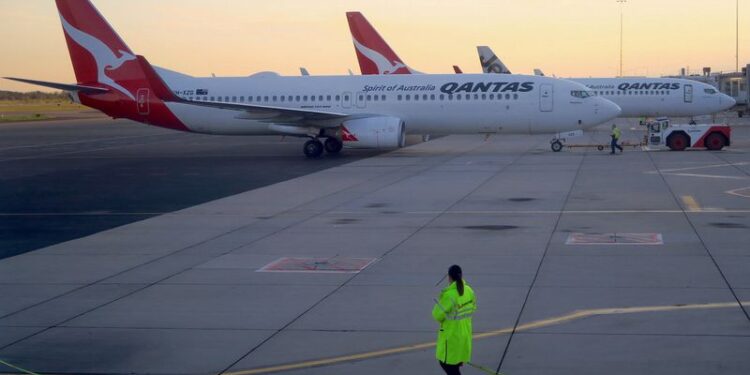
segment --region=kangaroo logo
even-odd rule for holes
[[[127,96],[133,100],[135,100],[134,96],[126,89],[120,85],[116,83],[113,79],[106,75],[106,72],[116,70],[125,62],[135,60],[135,56],[125,51],[119,50],[119,57],[103,42],[88,34],[70,25],[62,15],[60,15],[63,27],[67,35],[83,48],[87,50],[94,58],[97,68],[97,77],[98,82],[109,86]]]
[[[407,68],[401,61],[396,61],[395,64],[390,61],[381,54],[376,51],[369,48],[361,44],[354,37],[353,39],[354,45],[358,52],[362,54],[370,60],[377,66],[379,73],[384,75],[391,74],[395,73],[398,69],[403,68]]]

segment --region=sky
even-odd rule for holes
[[[95,5],[135,53],[146,56],[152,64],[196,76],[244,76],[261,71],[274,71],[284,75],[298,75],[300,65],[315,75],[347,74],[347,70],[359,71],[345,16],[345,11],[360,10],[410,67],[426,73],[452,73],[452,65],[459,65],[465,73],[481,73],[475,46],[489,45],[514,73],[531,74],[535,67],[560,77],[616,77],[619,68],[620,4],[613,0],[376,0],[211,0],[93,0]],[[655,76],[678,73],[681,67],[688,67],[698,74],[705,65],[716,71],[735,71],[735,0],[628,0],[624,7],[624,75]],[[0,0],[0,75],[70,83],[75,81],[55,5],[52,0]],[[750,0],[740,0],[740,67],[750,62]],[[27,91],[39,88],[0,79],[0,90]]]

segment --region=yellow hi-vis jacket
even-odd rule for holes
[[[612,131],[612,136],[615,140],[619,140],[621,136],[621,132],[620,128],[614,128]]]
[[[452,365],[470,362],[472,350],[472,316],[476,308],[476,299],[472,289],[464,280],[464,295],[459,296],[455,281],[443,290],[432,311],[432,316],[440,325],[436,347],[436,358],[441,362]]]

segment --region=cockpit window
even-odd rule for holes
[[[708,89],[704,89],[704,91],[707,95],[708,94],[712,95],[717,93],[717,90],[710,88],[706,88]]]
[[[579,90],[572,90],[571,92],[571,96],[578,98],[587,98],[593,96],[593,94],[591,91]]]

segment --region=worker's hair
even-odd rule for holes
[[[457,289],[460,296],[462,296],[464,292],[464,284],[462,278],[462,271],[459,265],[453,265],[449,267],[448,273],[450,277],[456,284]]]

